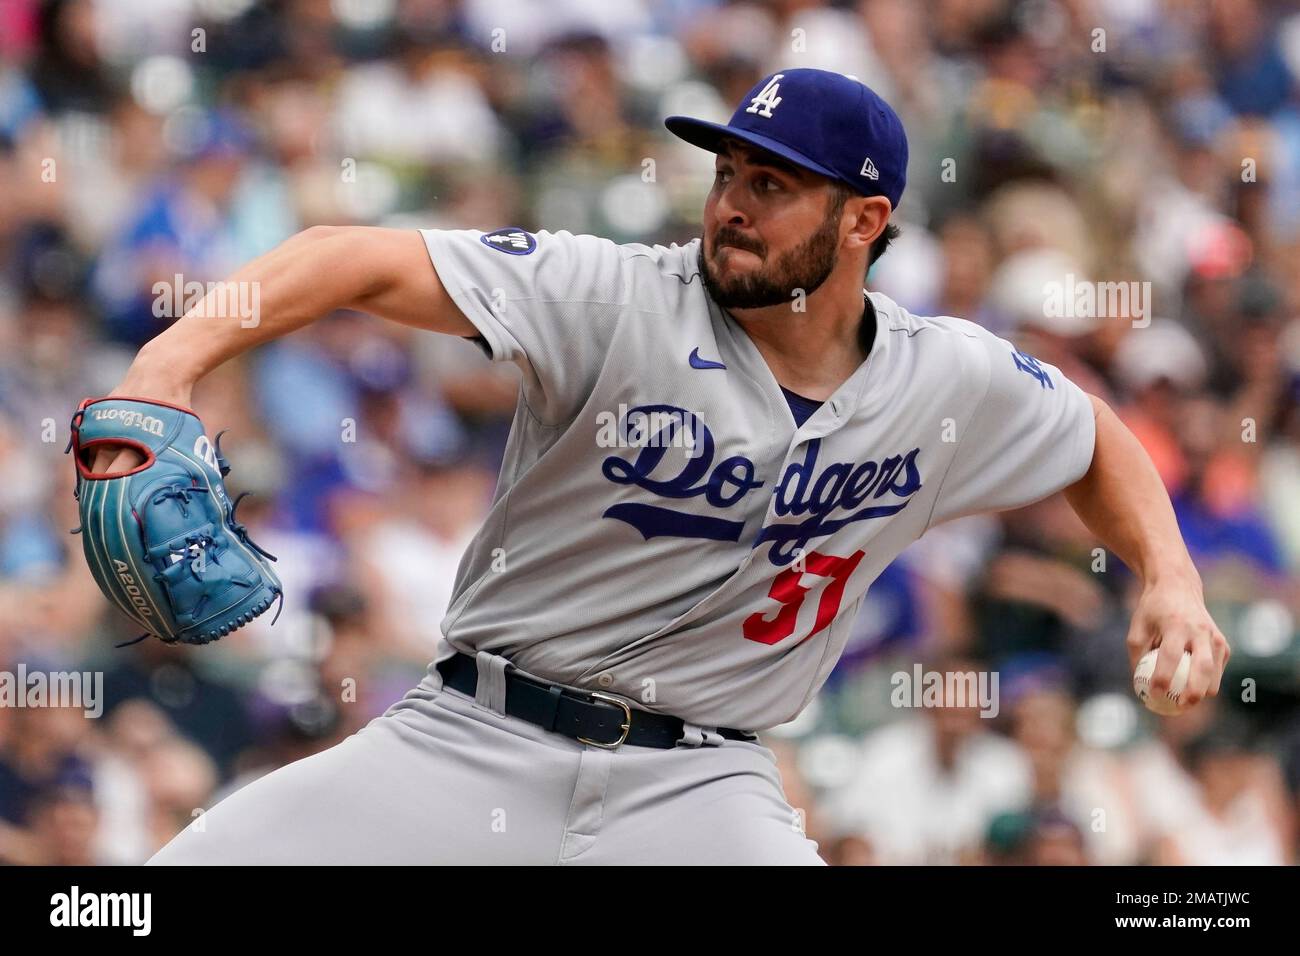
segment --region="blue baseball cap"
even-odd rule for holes
[[[724,138],[735,138],[772,153],[796,165],[845,184],[861,194],[885,196],[896,210],[905,186],[908,146],[902,122],[892,108],[867,85],[841,74],[816,69],[798,68],[770,74],[754,85],[726,125],[683,116],[669,116],[664,124],[673,134],[694,145],[718,153]]]

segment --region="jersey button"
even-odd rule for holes
[[[608,688],[614,683],[614,678],[612,674],[605,672],[598,675],[597,682],[601,687]]]

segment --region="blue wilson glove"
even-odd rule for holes
[[[228,496],[221,479],[230,471],[218,444],[207,439],[200,419],[188,409],[143,399],[102,398],[84,400],[73,417],[70,449],[74,455],[83,547],[91,572],[104,595],[148,633],[168,643],[204,644],[226,635],[256,618],[283,596],[281,583],[266,560],[276,559],[253,543],[235,516],[236,504]],[[108,443],[129,445],[145,456],[145,463],[114,478],[91,473],[95,446]]]

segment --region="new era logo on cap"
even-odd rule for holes
[[[890,106],[870,88],[855,79],[829,71],[800,68],[770,74],[749,90],[726,125],[682,116],[669,116],[664,123],[672,133],[698,146],[717,153],[726,138],[739,139],[811,171],[844,183],[863,195],[884,195],[896,209],[905,186],[908,151],[906,136],[900,119]]]

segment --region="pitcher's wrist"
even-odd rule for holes
[[[195,371],[186,367],[186,363],[168,355],[154,340],[141,348],[122,381],[113,391],[113,395],[147,398],[187,407],[191,404],[193,387],[198,376]]]
[[[1184,554],[1181,558],[1172,558],[1165,556],[1159,561],[1152,563],[1152,567],[1145,569],[1140,578],[1145,589],[1175,584],[1190,588],[1197,593],[1203,593],[1203,584],[1199,573],[1189,555]]]

